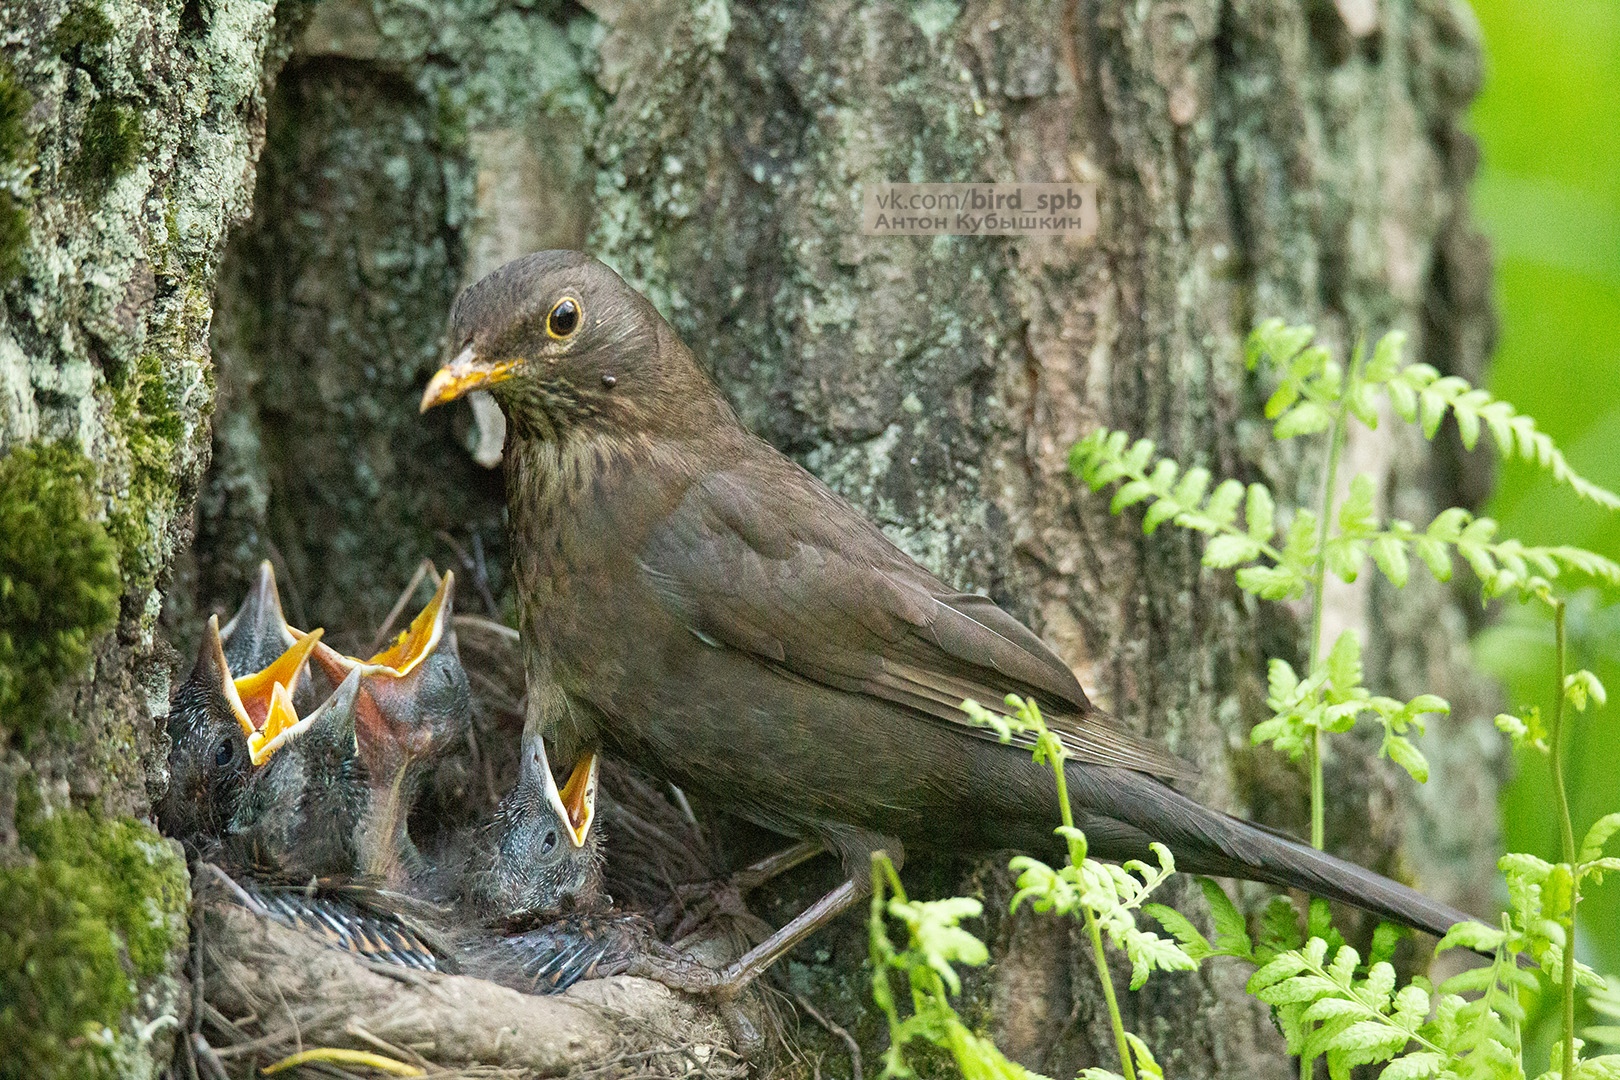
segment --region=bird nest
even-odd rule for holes
[[[415,969],[333,947],[331,939],[284,925],[250,908],[248,896],[221,870],[200,862],[194,869],[191,1018],[173,1072],[190,1080],[245,1078],[274,1069],[278,1075],[344,1077],[395,1075],[490,1077],[593,1076],[741,1076],[751,1058],[785,1048],[772,991],[761,987],[725,1009],[650,980],[623,975],[582,981],[555,995],[524,994],[467,974]],[[662,938],[710,964],[733,960],[768,928],[748,913],[734,890],[712,884],[723,877],[725,865],[679,793],[611,761],[604,766],[602,821],[612,840],[606,884],[619,903],[645,915]],[[422,798],[430,819],[486,817],[516,774],[516,736],[522,725],[522,696],[511,631],[479,619],[456,619],[478,707],[466,751],[428,781]]]
[[[740,1076],[746,1068],[724,1020],[706,1005],[651,981],[623,976],[582,982],[555,996],[525,995],[470,976],[419,971],[364,959],[252,913],[206,882],[200,882],[194,921],[194,1014],[187,1058],[206,1080],[257,1075],[260,1069],[317,1050],[291,1075],[376,1076],[378,1070],[348,1056],[319,1053],[332,1048],[374,1055],[373,1061],[402,1075],[489,1077],[612,1076]]]

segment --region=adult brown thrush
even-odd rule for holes
[[[596,745],[781,834],[820,841],[842,858],[850,879],[729,970],[739,982],[860,895],[874,849],[1017,849],[1057,855],[1052,780],[1023,747],[1004,745],[958,710],[965,698],[996,708],[1010,692],[1038,700],[1068,749],[1067,779],[1076,820],[1097,857],[1146,859],[1150,840],[1166,843],[1182,870],[1296,887],[1437,934],[1466,916],[1370,871],[1195,802],[1166,783],[1188,772],[1178,759],[1122,728],[1089,702],[1070,669],[1030,631],[984,596],[958,592],[924,569],[815,477],[748,431],[663,318],[609,268],[578,252],[550,251],[512,261],[462,292],[450,315],[451,360],[431,379],[422,410],[478,389],[489,389],[510,422],[506,451],[510,523],[530,696],[530,724],[557,732],[562,754]]]

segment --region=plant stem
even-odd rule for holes
[[[1349,383],[1356,376],[1355,364],[1347,375],[1346,393],[1333,413],[1318,511],[1317,569],[1312,582],[1310,604],[1311,618],[1308,672],[1314,675],[1321,661],[1324,595],[1327,572],[1325,553],[1332,522],[1338,472],[1347,432],[1348,397]],[[1325,791],[1322,731],[1313,726],[1306,747],[1306,754],[1310,783],[1311,845],[1320,851],[1325,845]],[[1312,1080],[1314,1061],[1301,1055],[1300,1080]]]
[[[1565,607],[1563,599],[1554,603],[1556,650],[1556,681],[1551,730],[1550,766],[1559,816],[1559,826],[1563,857],[1571,876],[1571,893],[1565,925],[1561,991],[1563,1036],[1561,1076],[1567,1080],[1574,1076],[1574,1045],[1576,912],[1579,896],[1579,881],[1576,864],[1577,855],[1564,773],[1564,732],[1566,661]]]
[[[1342,399],[1333,415],[1319,507],[1319,528],[1317,548],[1318,566],[1312,584],[1308,672],[1316,673],[1322,654],[1323,603],[1327,573],[1325,553],[1331,527],[1338,470],[1346,437],[1348,404]],[[1311,845],[1320,851],[1325,844],[1325,798],[1321,730],[1313,727],[1307,747],[1307,760],[1310,773],[1311,829]]]
[[[1099,924],[1090,906],[1082,901],[1080,906],[1092,947],[1092,951],[1105,999],[1125,1080],[1137,1080],[1131,1053],[1122,1016],[1108,966]],[[1069,830],[1074,829],[1074,820],[1067,789],[1065,768],[1066,752],[1059,741],[1046,730],[1043,722],[1039,738],[1047,743],[1045,751],[1054,775],[1063,825]],[[1085,851],[1072,833],[1066,836],[1070,865],[1078,871],[1085,860]]]
[[[1108,968],[1099,924],[1089,906],[1082,902],[1081,906],[1086,927],[1091,940],[1094,960],[1098,970],[1115,1038],[1117,1051],[1120,1058],[1122,1075],[1128,1080],[1136,1080],[1136,1073],[1115,991]]]

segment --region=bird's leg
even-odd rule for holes
[[[730,884],[740,892],[749,891],[800,865],[826,850],[825,844],[818,840],[802,840],[769,855],[732,875]]]
[[[634,972],[679,990],[705,995],[724,1001],[734,1000],[751,982],[785,954],[826,923],[859,902],[867,895],[870,885],[866,879],[851,877],[821,898],[730,965],[717,971],[700,964],[655,965],[647,970]]]
[[[678,919],[671,939],[680,941],[719,911],[734,915],[749,915],[742,899],[743,895],[822,853],[827,848],[820,840],[801,840],[775,852],[734,873],[724,880],[677,887],[670,902]]]
[[[868,880],[852,878],[839,885],[720,973],[720,982],[712,993],[723,999],[733,998],[754,979],[781,957],[826,923],[862,900],[870,888]]]

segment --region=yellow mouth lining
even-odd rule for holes
[[[268,667],[259,672],[231,680],[227,697],[234,697],[233,705],[241,708],[238,718],[244,727],[244,733],[250,736],[263,729],[273,706],[274,688],[281,687],[290,693],[295,688],[300,671],[324,631],[318,628],[301,637]]]
[[[404,678],[437,649],[448,624],[454,575],[447,570],[431,600],[391,646],[366,661],[345,655],[320,643],[322,628],[305,633],[289,627],[297,642],[265,671],[226,683],[226,693],[249,744],[250,759],[255,767],[264,764],[275,752],[310,726],[320,709],[300,721],[290,695],[303,664],[312,654],[330,679],[341,683],[358,670],[360,677]],[[261,699],[265,702],[260,716],[258,706]]]
[[[276,682],[271,690],[270,705],[263,728],[248,735],[249,758],[254,766],[262,765],[289,740],[308,727],[314,715],[300,722],[291,700],[290,694],[285,685]]]
[[[559,796],[566,818],[573,846],[577,848],[584,846],[593,822],[599,769],[599,760],[595,753],[588,751],[581,756]]]
[[[365,667],[383,668],[396,677],[404,677],[436,649],[448,620],[448,600],[453,584],[453,572],[446,571],[433,597],[406,630],[402,631],[391,646],[364,662]]]

